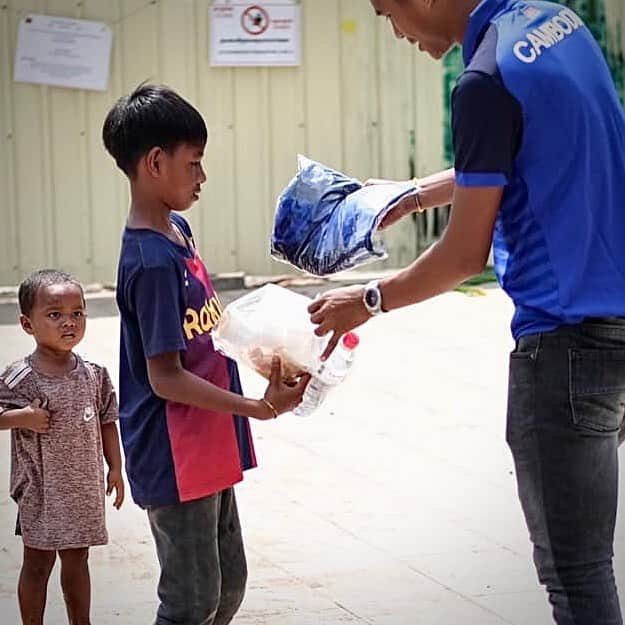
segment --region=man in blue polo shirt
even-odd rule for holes
[[[462,44],[465,68],[452,97],[455,169],[420,180],[418,193],[400,203],[383,225],[388,225],[410,212],[452,202],[451,220],[442,238],[409,267],[380,282],[328,292],[311,305],[311,317],[320,335],[332,334],[327,354],[342,334],[365,322],[372,315],[422,301],[445,291],[484,268],[492,243],[497,277],[516,305],[511,329],[517,344],[510,360],[507,438],[515,460],[519,494],[530,532],[539,579],[546,586],[556,622],[561,625],[621,625],[622,620],[612,566],[614,529],[617,503],[617,446],[625,410],[625,116],[601,50],[580,18],[570,9],[554,3],[508,0],[371,0],[376,12],[389,20],[396,34],[439,59],[456,43]]]

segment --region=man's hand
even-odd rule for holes
[[[321,358],[325,360],[333,351],[343,335],[366,322],[371,316],[365,307],[363,302],[364,286],[353,286],[326,292],[315,300],[308,309],[312,323],[318,326],[315,331],[316,336],[324,336],[332,332],[332,336]]]
[[[389,210],[379,225],[378,230],[384,230],[404,217],[418,210],[416,194],[416,189],[415,192],[408,195],[403,198]],[[389,184],[404,184],[396,181],[381,179],[369,179],[363,184],[367,186]]]
[[[50,415],[47,409],[47,400],[44,405],[40,399],[36,399],[27,407],[22,409],[21,422],[21,427],[38,433],[46,433],[49,429]]]
[[[275,409],[278,415],[295,409],[301,402],[306,387],[312,377],[308,374],[303,375],[295,384],[288,384],[283,380],[282,373],[282,364],[279,356],[274,356],[272,360],[272,366],[269,384],[264,395],[264,399]],[[261,418],[264,420],[276,417],[272,412]]]
[[[377,230],[383,230],[394,224],[411,213],[418,212],[419,208],[416,195],[419,191],[415,190],[414,192],[405,196],[388,211],[382,220]]]
[[[120,509],[124,500],[125,488],[121,469],[109,469],[107,476],[107,482],[106,495],[110,496],[115,489],[115,497],[113,505],[116,509]]]
[[[381,223],[379,229],[383,230],[407,215],[419,210],[427,210],[435,207],[448,205],[452,203],[455,186],[455,169],[449,169],[417,179],[416,183],[419,190],[417,199],[416,193],[411,193],[390,210]],[[377,184],[391,184],[395,181],[379,179],[370,179],[365,182],[365,186]]]

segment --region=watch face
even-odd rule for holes
[[[376,307],[378,303],[378,292],[374,289],[367,289],[365,296],[365,300],[368,306],[372,308]]]

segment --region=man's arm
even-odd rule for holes
[[[424,210],[436,207],[450,205],[453,200],[455,185],[455,170],[452,168],[444,171],[438,172],[417,180],[419,187],[419,203]]]
[[[383,309],[388,311],[417,303],[445,292],[473,275],[481,272],[485,266],[491,246],[492,235],[503,192],[503,187],[466,187],[456,186],[450,220],[442,238],[408,267],[391,277],[380,282]],[[322,357],[326,357],[332,352],[342,335],[367,321],[370,317],[362,301],[364,287],[358,286],[326,292],[309,307],[312,322],[318,325],[315,334],[322,336],[334,333]]]
[[[452,127],[455,159],[453,200],[450,220],[442,238],[410,266],[392,277],[381,282],[382,304],[387,311],[425,300],[449,289],[483,269],[490,249],[495,221],[503,196],[503,188],[507,185],[514,170],[514,159],[522,142],[523,118],[519,103],[496,77],[481,71],[467,71],[459,80],[452,97]],[[333,334],[324,357],[332,351],[343,333],[365,322],[370,317],[361,301],[363,287],[355,287],[325,294],[310,306],[311,320],[319,326],[316,331],[319,335]],[[434,177],[430,192],[432,200],[424,199],[423,207],[446,198],[451,186],[451,172]]]
[[[417,180],[418,188],[415,192],[406,196],[395,205],[385,216],[378,229],[384,230],[404,217],[412,213],[429,209],[440,206],[445,206],[452,203],[455,183],[455,173],[454,168],[439,172]],[[366,184],[387,184],[394,181],[370,179]]]
[[[271,405],[279,414],[295,408],[300,402],[309,377],[304,375],[295,386],[288,386],[282,380],[280,358],[274,358],[272,365],[271,379],[263,400],[253,400],[220,388],[184,369],[178,352],[170,352],[147,359],[149,381],[155,394],[163,399],[194,406],[208,410],[242,415],[263,420],[275,417]]]
[[[472,276],[481,272],[485,267],[490,250],[494,225],[501,202],[503,187],[461,187],[455,188],[450,220],[442,237],[412,264],[392,277],[382,280],[380,284],[384,309],[390,310],[417,303],[445,292]]]

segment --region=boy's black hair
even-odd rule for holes
[[[77,285],[82,290],[82,285],[72,276],[66,272],[50,269],[36,271],[29,276],[19,285],[18,296],[20,311],[23,315],[30,316],[35,303],[37,295],[40,289],[47,286],[63,284],[70,284]]]
[[[115,160],[118,166],[127,176],[132,177],[136,174],[136,167],[140,158],[155,146],[171,152],[182,143],[204,146],[207,139],[207,128],[201,115],[193,106],[172,90],[164,86],[145,84],[140,86],[132,93],[119,99],[108,114],[103,126],[102,136],[105,147]]]

